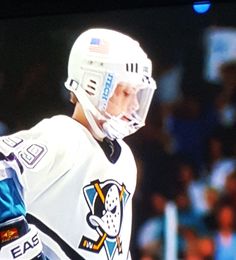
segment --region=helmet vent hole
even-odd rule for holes
[[[90,79],[87,84],[86,87],[86,92],[90,95],[94,96],[96,93],[97,82],[94,80]]]
[[[94,90],[95,90],[95,87],[90,85],[88,85],[88,88]]]
[[[95,95],[93,94],[95,93],[88,91],[90,90],[86,90],[86,93],[90,95],[91,96]]]
[[[138,64],[136,63],[132,63],[130,64],[126,64],[126,71],[129,72],[133,72],[138,73]]]
[[[150,80],[148,76],[144,75],[142,79],[142,82],[145,83],[150,84]]]

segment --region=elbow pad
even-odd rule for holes
[[[37,228],[33,225],[28,224],[24,216],[20,216],[20,217],[12,219],[0,224],[0,259],[15,260],[30,260],[34,259],[41,260],[46,260],[43,254],[43,246],[38,234]]]

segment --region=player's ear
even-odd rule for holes
[[[72,92],[70,92],[70,102],[75,105],[78,101],[78,100],[74,93]]]

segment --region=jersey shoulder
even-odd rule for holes
[[[87,132],[89,131],[77,121],[70,117],[65,115],[57,115],[50,118],[48,118],[44,119],[31,129],[33,133],[34,132],[37,132],[41,134],[50,135],[51,138],[55,139],[60,140],[64,138],[69,139],[73,137],[74,139],[77,135],[78,136],[82,137],[86,131]]]

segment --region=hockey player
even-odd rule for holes
[[[132,197],[135,191],[136,179],[136,165],[131,151],[122,139],[135,132],[144,125],[146,117],[156,85],[151,76],[151,62],[137,41],[122,33],[106,29],[95,28],[87,30],[78,37],[71,50],[68,65],[68,78],[65,85],[71,94],[71,101],[74,105],[74,110],[72,118],[64,115],[59,115],[43,120],[30,129],[21,131],[11,135],[0,138],[0,259],[54,259],[95,259],[99,260],[112,259],[130,259],[129,249],[132,215]]]

